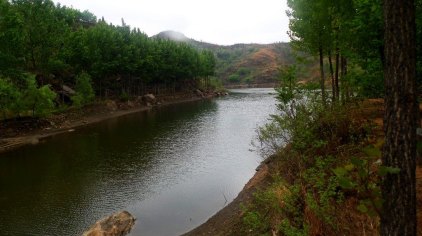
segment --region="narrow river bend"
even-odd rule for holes
[[[232,91],[230,96],[217,99],[170,106],[117,118],[79,129],[74,132],[56,136],[39,145],[24,147],[16,151],[0,154],[0,235],[79,235],[98,219],[120,210],[129,210],[137,219],[131,235],[154,236],[179,235],[201,224],[236,197],[245,184],[253,176],[256,167],[261,160],[258,153],[252,151],[251,141],[256,137],[256,128],[266,122],[270,114],[275,113],[275,100],[271,89],[247,89]]]

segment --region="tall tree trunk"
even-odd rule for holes
[[[331,79],[332,87],[332,101],[334,104],[336,96],[336,91],[334,75],[333,67],[332,62],[332,57],[331,50],[328,51],[329,66]]]
[[[350,100],[350,95],[351,97],[350,90],[350,85],[349,80],[346,79],[346,78],[348,71],[348,64],[347,59],[346,57],[342,57],[343,62],[342,63],[342,75],[343,81],[341,82],[345,84],[344,87],[345,98],[346,102]]]
[[[343,56],[340,56],[340,76],[342,87],[342,91],[339,96],[343,103],[344,104],[346,100],[346,94],[347,82],[345,80],[345,61]]]
[[[325,79],[324,68],[323,55],[323,51],[322,46],[319,47],[319,51],[320,69],[320,74],[321,78],[320,79],[320,83],[322,98],[323,105],[325,106],[326,102],[325,89]]]
[[[396,174],[389,174],[383,178],[382,191],[384,201],[381,219],[381,235],[416,235],[416,193],[415,189],[416,147],[416,129],[418,125],[418,111],[416,83],[416,63],[415,8],[413,0],[384,0],[383,8],[384,12],[385,38],[385,65],[384,69],[385,83],[385,107],[384,122],[385,142],[382,157],[383,165],[400,168],[400,172]]]
[[[340,93],[339,88],[339,82],[338,84],[339,78],[339,70],[340,64],[339,60],[340,56],[340,49],[338,48],[336,48],[336,63],[335,74],[334,85],[335,83],[336,96],[335,96],[338,101]]]

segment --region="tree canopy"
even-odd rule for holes
[[[297,0],[288,0],[288,5],[291,9],[287,13],[290,18],[290,37],[295,48],[320,56],[321,74],[324,75],[324,58],[328,59],[332,87],[333,101],[339,100],[340,96],[346,99],[352,92],[356,92],[365,97],[380,97],[383,93],[383,78],[382,67],[384,59],[383,22],[381,1],[355,0],[330,1],[324,0],[313,1]],[[321,86],[325,85],[325,80]]]
[[[382,165],[400,170],[396,173],[389,173],[384,176],[381,185],[383,200],[383,206],[381,214],[381,235],[416,235],[416,201],[415,178],[416,156],[416,130],[420,125],[418,96],[421,97],[421,90],[422,53],[421,49],[422,9],[422,0],[341,0],[337,1],[321,0],[308,1],[304,0],[288,0],[288,4],[291,9],[288,13],[290,20],[290,35],[293,45],[298,49],[320,56],[322,101],[325,102],[324,89],[325,85],[324,76],[324,62],[328,59],[330,73],[332,80],[332,102],[347,101],[350,96],[359,94],[363,97],[384,97],[384,131],[385,135],[382,158]],[[332,55],[335,56],[334,64]]]
[[[78,76],[83,73],[91,77],[92,85],[97,96],[116,95],[123,93],[133,95],[141,93],[147,86],[164,85],[174,88],[178,88],[185,84],[193,84],[214,74],[215,61],[213,53],[205,50],[198,50],[188,44],[149,37],[139,29],[127,26],[122,18],[122,25],[114,25],[106,22],[103,18],[99,19],[87,11],[81,11],[54,3],[50,0],[0,0],[0,77],[3,83],[12,84],[23,89],[23,79],[29,75],[36,75],[37,88],[48,84],[54,91],[58,91],[63,85],[76,86]]]

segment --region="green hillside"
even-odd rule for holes
[[[256,44],[237,44],[228,46],[224,46],[198,41],[187,37],[181,33],[173,31],[164,31],[152,37],[162,38],[180,42],[187,43],[197,48],[210,50],[214,52],[216,59],[216,77],[222,80],[223,84],[230,87],[231,86],[247,85],[254,86],[273,86],[277,81],[278,69],[285,65],[290,65],[295,63],[296,57],[289,44],[290,43]],[[305,67],[312,70],[302,70],[308,73],[299,73],[301,81],[315,80],[318,75],[317,68],[315,66],[315,60],[311,59]]]

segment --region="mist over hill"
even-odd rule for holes
[[[179,42],[187,43],[199,49],[206,49],[214,52],[216,59],[216,76],[221,79],[226,86],[246,85],[255,86],[271,86],[277,83],[278,68],[284,65],[290,65],[295,63],[295,56],[289,44],[284,42],[269,44],[237,44],[228,46],[224,46],[195,40],[190,38],[179,32],[173,31],[164,31],[151,37],[171,40]],[[317,70],[316,69],[306,73],[299,73],[300,80],[308,81],[314,80],[317,75]],[[308,64],[308,68],[313,66]]]
[[[169,30],[167,31],[163,31],[158,34],[154,36],[153,37],[157,38],[173,40],[174,41],[183,42],[187,42],[194,41],[194,40],[187,37],[183,34],[179,32]]]

